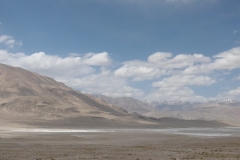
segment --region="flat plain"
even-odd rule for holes
[[[175,160],[192,159],[199,160],[203,159],[214,160],[236,160],[240,159],[240,135],[236,134],[231,136],[192,136],[176,134],[171,134],[167,132],[158,132],[150,130],[128,129],[113,130],[108,130],[94,131],[89,132],[86,130],[81,131],[61,132],[57,131],[51,132],[44,130],[40,132],[36,130],[28,131],[0,131],[0,160],[61,160],[70,159],[74,160],[81,159],[101,159],[105,160],[109,159],[120,160],[157,160],[161,159],[166,160]]]

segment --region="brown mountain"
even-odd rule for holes
[[[100,98],[109,103],[122,108],[128,111],[129,112],[135,112],[141,114],[147,113],[147,112],[151,111],[155,111],[157,110],[153,107],[139,100],[129,97],[111,97],[103,95],[91,95],[94,97]]]
[[[108,103],[99,98],[94,98],[90,96],[86,95],[48,77],[16,67],[0,64],[0,129],[21,127],[40,127],[63,128],[77,128],[82,127],[86,128],[113,127],[170,127],[205,126],[222,126],[223,124],[217,122],[195,121],[186,121],[175,119],[160,119],[148,118],[135,113],[130,114],[125,110]]]
[[[137,115],[133,115],[128,113],[124,110],[102,100],[88,96],[67,86],[48,77],[40,75],[36,73],[25,70],[21,68],[8,66],[9,65],[0,64],[0,126],[14,126],[23,124],[28,125],[49,125],[53,124],[60,125],[95,126],[123,124],[137,123],[153,123],[152,121]]]
[[[153,103],[151,104],[160,110],[158,111],[151,111],[143,115],[147,116],[159,118],[166,117],[176,118],[188,120],[196,120],[198,119],[210,121],[213,120],[222,122],[234,125],[240,126],[240,102],[238,101],[208,101],[210,102],[200,103],[195,103],[191,104],[188,102],[158,102]]]

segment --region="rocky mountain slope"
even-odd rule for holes
[[[110,124],[144,123],[155,123],[150,120],[134,115],[128,113],[124,110],[99,99],[94,98],[81,93],[68,87],[62,83],[58,82],[51,78],[28,71],[21,68],[8,66],[9,65],[0,64],[0,125],[5,126],[21,124],[46,124],[55,123],[59,125],[74,123],[80,126],[85,125],[85,126]]]

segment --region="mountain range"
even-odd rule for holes
[[[154,107],[146,103],[136,99],[129,97],[111,97],[103,95],[89,95],[91,96],[102,99],[107,102],[111,104],[115,105],[124,109],[131,113],[134,112],[141,114],[144,114],[149,112],[150,111],[158,110]]]
[[[142,101],[129,97],[115,97],[115,98],[102,95],[92,95],[95,97],[101,98],[107,102],[123,108],[129,112],[136,112],[145,116],[149,117],[162,118],[166,117],[171,118],[176,118],[186,120],[205,120],[210,121],[214,120],[234,125],[240,126],[240,101],[228,99],[223,100],[219,100],[204,102],[198,102],[192,103],[185,101],[166,101],[168,100],[162,101]]]
[[[230,124],[236,125],[240,126],[240,101],[232,100],[226,99],[228,100],[218,101],[211,101],[200,103],[193,103],[180,101],[176,102],[169,102],[165,101],[161,102],[152,102],[148,104],[158,109],[158,111],[151,111],[143,115],[147,116],[159,118],[164,117],[169,117],[182,119],[189,120],[194,120],[198,119],[207,120],[214,120],[219,121]]]
[[[156,101],[150,102],[152,101],[142,101],[138,100],[128,97],[118,97],[114,98],[100,95],[94,96],[96,97],[100,97],[109,103],[116,105],[125,109],[129,112],[136,112],[145,116],[150,117],[161,118],[165,117],[182,119],[187,120],[205,120],[209,121],[213,120],[239,126],[240,124],[240,101],[227,99],[221,101],[219,100],[204,102],[192,103],[185,101],[166,101],[168,100],[158,102]]]
[[[130,114],[125,110],[108,103],[101,99],[89,96],[73,89],[60,82],[55,81],[54,79],[31,72],[21,68],[8,66],[9,65],[0,64],[0,125],[6,127],[22,125],[48,125],[55,124],[59,126],[63,125],[68,126],[68,125],[85,126],[117,125],[124,124],[143,124],[150,124],[157,123],[152,120],[136,114]]]
[[[150,116],[161,117],[165,117],[154,113],[161,113],[161,109],[153,105],[128,97],[113,98],[99,95],[90,95],[84,94],[79,91],[73,89],[60,82],[56,81],[52,78],[35,73],[18,67],[14,67],[3,64],[0,64],[0,128],[8,127],[12,128],[21,127],[40,127],[63,128],[91,128],[112,127],[116,128],[121,127],[168,127],[211,126],[219,126],[226,125],[215,121],[193,120],[188,121],[177,119],[173,116],[173,118],[154,118]]]

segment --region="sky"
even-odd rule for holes
[[[84,93],[99,94],[115,97],[127,96],[141,100],[158,101],[179,101],[202,102],[213,100],[235,99],[240,101],[240,0],[117,0],[43,0],[39,1],[25,0],[18,1],[8,0],[0,0],[0,63],[16,66],[48,76]]]

